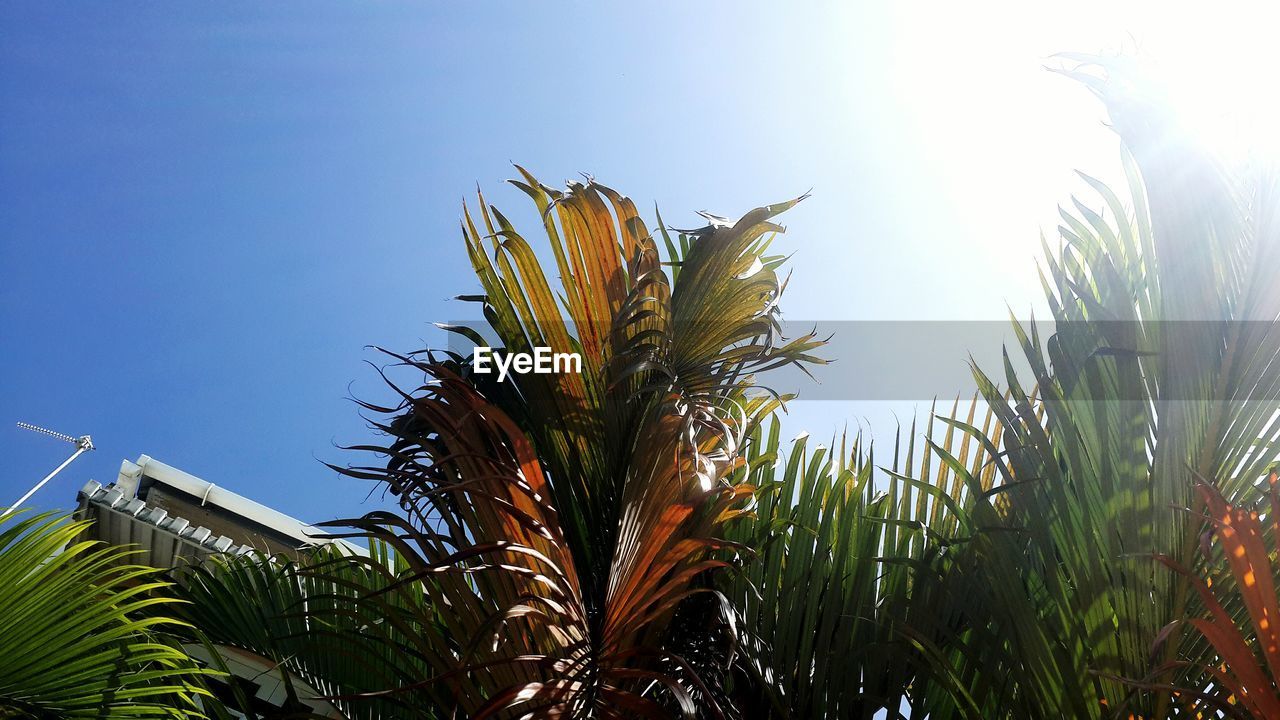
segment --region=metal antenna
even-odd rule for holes
[[[94,448],[91,437],[87,435],[75,437],[23,422],[16,423],[19,428],[39,433],[76,445],[76,451],[20,498],[11,506],[0,512],[0,519],[4,518],[18,508],[47,483],[81,454]]]

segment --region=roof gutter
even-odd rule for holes
[[[346,548],[363,553],[363,549],[337,538],[326,538],[326,532],[190,474],[154,459],[144,454],[135,462],[123,461],[116,486],[129,492],[133,497],[137,497],[142,477],[146,476],[200,499],[202,505],[211,504],[229,511],[304,543],[315,544],[341,543]]]

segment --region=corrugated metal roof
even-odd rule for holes
[[[250,546],[236,544],[234,540],[223,535],[214,535],[208,528],[193,525],[186,519],[170,515],[166,510],[150,506],[138,497],[128,497],[113,485],[104,486],[91,479],[77,494],[82,518],[96,521],[89,531],[94,538],[116,545],[137,545],[147,554],[140,561],[154,567],[175,567],[182,561],[189,558],[198,560],[216,553],[245,554],[255,550]]]

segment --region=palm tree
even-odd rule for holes
[[[1101,211],[1077,199],[1063,217],[1058,248],[1047,248],[1044,281],[1057,331],[1044,342],[1035,324],[1015,325],[1021,353],[1033,371],[1028,384],[1006,359],[1001,384],[976,367],[975,377],[1001,428],[1001,440],[970,427],[966,434],[990,449],[998,480],[995,495],[973,496],[965,512],[998,532],[983,532],[962,547],[938,588],[937,612],[916,617],[964,618],[938,647],[936,667],[963,680],[964,701],[919,681],[916,690],[929,717],[1057,717],[1168,716],[1173,695],[1142,682],[1152,668],[1180,656],[1199,668],[1212,663],[1213,649],[1178,632],[1161,635],[1165,623],[1202,612],[1190,576],[1160,571],[1153,554],[1193,569],[1204,504],[1194,491],[1196,478],[1213,478],[1230,502],[1244,502],[1257,494],[1280,431],[1280,330],[1274,322],[1280,314],[1280,227],[1276,227],[1277,185],[1268,172],[1230,172],[1192,143],[1163,104],[1121,59],[1078,57],[1079,65],[1066,71],[1100,95],[1126,148],[1129,202],[1091,177]],[[946,632],[946,627],[923,625],[920,632]],[[1165,640],[1153,661],[1156,640]]]
[[[554,292],[530,243],[480,196],[478,217],[466,210],[461,232],[483,293],[462,298],[480,304],[487,327],[449,327],[470,345],[488,346],[481,333],[495,337],[501,353],[532,353],[537,347],[580,355],[582,373],[516,374],[504,381],[475,371],[469,358],[453,352],[392,356],[426,379],[408,391],[393,382],[396,404],[364,404],[389,442],[364,448],[389,459],[340,471],[382,483],[404,514],[372,513],[346,524],[395,549],[412,571],[367,601],[377,615],[398,591],[417,595],[411,634],[397,641],[431,668],[402,689],[434,692],[440,706],[477,720],[496,717],[665,718],[673,713],[722,717],[734,714],[718,672],[732,656],[733,611],[712,581],[742,550],[723,535],[727,523],[747,512],[754,489],[746,481],[744,449],[758,424],[784,401],[757,386],[753,375],[786,364],[814,362],[815,337],[780,338],[777,303],[784,285],[777,273],[783,258],[766,255],[776,216],[799,200],[758,208],[733,223],[710,215],[707,227],[673,236],[662,230],[667,259],[630,200],[593,181],[553,191],[522,170],[519,186],[535,203],[561,283]]]
[[[60,720],[67,718],[204,718],[196,699],[205,694],[203,680],[207,676],[169,635],[179,624],[165,616],[176,602],[165,594],[168,584],[158,578],[156,570],[128,563],[131,550],[78,539],[87,525],[55,515],[12,516],[0,531],[0,717]]]

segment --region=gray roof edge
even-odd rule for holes
[[[114,485],[104,486],[91,479],[77,492],[77,500],[83,505],[91,504],[107,510],[131,517],[134,521],[143,522],[211,553],[242,555],[257,551],[252,546],[235,543],[233,539],[226,536],[214,535],[209,529],[193,525],[186,519],[170,515],[163,509],[147,505],[142,499],[128,496]]]

